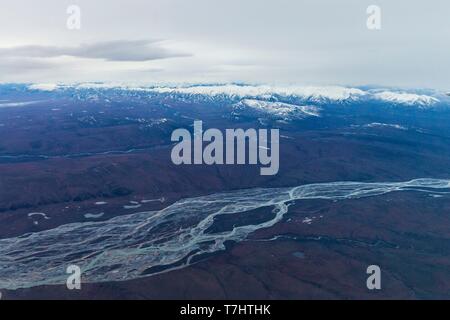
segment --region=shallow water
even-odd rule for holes
[[[281,220],[289,208],[289,202],[294,200],[315,199],[341,200],[377,196],[396,191],[408,191],[432,193],[450,192],[450,180],[428,179],[418,179],[406,182],[384,183],[338,182],[304,185],[290,188],[265,189],[259,188],[220,193],[194,198],[183,199],[161,210],[144,212],[121,216],[105,221],[68,224],[49,230],[6,239],[0,239],[0,288],[12,289],[55,284],[65,284],[68,275],[64,272],[68,266],[74,264],[82,268],[82,282],[97,282],[130,280],[149,275],[148,269],[157,270],[154,274],[189,265],[195,256],[224,250],[226,241],[241,241],[254,231],[272,226]],[[206,232],[215,222],[215,217],[222,215],[242,214],[263,207],[274,209],[266,220],[255,224],[250,223],[217,233]]]

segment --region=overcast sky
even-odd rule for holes
[[[372,85],[450,89],[450,0],[340,0],[62,0],[0,0],[0,82],[73,82],[96,81],[137,83],[180,82],[240,82],[282,84],[328,85]],[[373,3],[381,8],[381,30],[369,30],[366,25],[367,17],[366,8]],[[78,5],[81,10],[81,30],[69,30],[66,25],[69,16],[66,12],[69,5]]]

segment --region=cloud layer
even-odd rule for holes
[[[67,56],[81,58],[102,59],[108,61],[147,61],[177,57],[188,56],[189,55],[167,49],[161,46],[161,41],[141,40],[118,40],[116,41],[111,41],[88,44],[84,44],[74,47],[44,46],[38,45],[33,45],[19,46],[7,48],[0,48],[0,57],[49,58]]]
[[[376,4],[381,8],[381,30],[374,31],[367,28],[367,7],[374,4],[372,0],[316,0],[312,1],[268,0],[263,4],[258,0],[151,0],[113,0],[76,0],[77,5],[81,8],[81,30],[68,30],[66,26],[68,2],[59,0],[39,0],[39,6],[30,6],[29,0],[3,1],[0,13],[0,82],[59,82],[63,83],[133,81],[144,83],[216,83],[234,82],[313,85],[343,85],[350,86],[373,85],[401,87],[423,87],[449,90],[450,63],[448,57],[450,50],[450,21],[448,15],[450,4],[449,0],[435,0],[431,2],[416,0],[377,0]],[[136,39],[165,39],[164,41]]]

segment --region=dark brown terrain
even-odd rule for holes
[[[390,128],[365,128],[360,125],[375,121],[377,116],[369,112],[347,118],[339,111],[319,119],[281,125],[280,173],[275,176],[263,177],[256,166],[174,166],[170,160],[170,134],[177,127],[189,128],[194,119],[201,118],[207,127],[227,128],[259,126],[252,117],[236,119],[225,105],[213,106],[200,102],[191,104],[170,99],[107,103],[83,101],[75,102],[68,98],[59,98],[32,106],[0,109],[0,214],[0,238],[8,238],[49,229],[73,222],[90,221],[83,215],[105,213],[98,220],[106,220],[118,215],[160,209],[180,199],[223,191],[260,187],[287,187],[319,182],[346,181],[405,181],[417,178],[450,179],[450,140],[444,119],[448,115],[434,116],[424,112],[413,117],[399,120],[409,124],[409,131]],[[314,200],[296,201],[282,221],[271,228],[259,230],[241,243],[228,243],[227,250],[216,253],[186,268],[135,280],[109,283],[84,284],[81,291],[68,291],[65,286],[45,286],[14,290],[2,290],[3,299],[315,299],[411,299],[450,298],[450,196],[434,197],[426,193],[402,192],[367,198],[338,201]],[[382,290],[377,292],[366,289],[366,267],[373,263],[382,267]],[[162,199],[128,209],[123,207],[143,200]],[[32,212],[45,213],[49,219],[39,216],[27,216]],[[270,210],[263,211],[257,214],[269,214]]]

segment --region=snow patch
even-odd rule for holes
[[[252,99],[244,99],[235,106],[240,107],[244,106],[259,111],[265,112],[276,116],[285,117],[289,116],[295,113],[299,116],[304,117],[320,117],[319,109],[314,106],[304,106],[291,104],[280,102],[274,102]]]
[[[43,83],[41,84],[33,84],[29,86],[28,85],[28,89],[32,90],[47,91],[53,91],[57,89],[58,87],[58,85],[57,84],[47,83]]]
[[[433,97],[425,95],[421,95],[409,93],[403,93],[387,91],[378,93],[374,94],[374,98],[387,102],[389,102],[411,106],[413,105],[426,106],[432,105],[440,101]]]
[[[375,128],[392,128],[402,130],[407,130],[409,129],[405,127],[398,124],[393,124],[379,123],[375,122],[373,123],[372,123],[364,125],[364,127]]]
[[[27,101],[23,102],[16,102],[0,103],[0,108],[17,107],[27,106],[30,105],[35,104],[40,102],[42,101]]]

